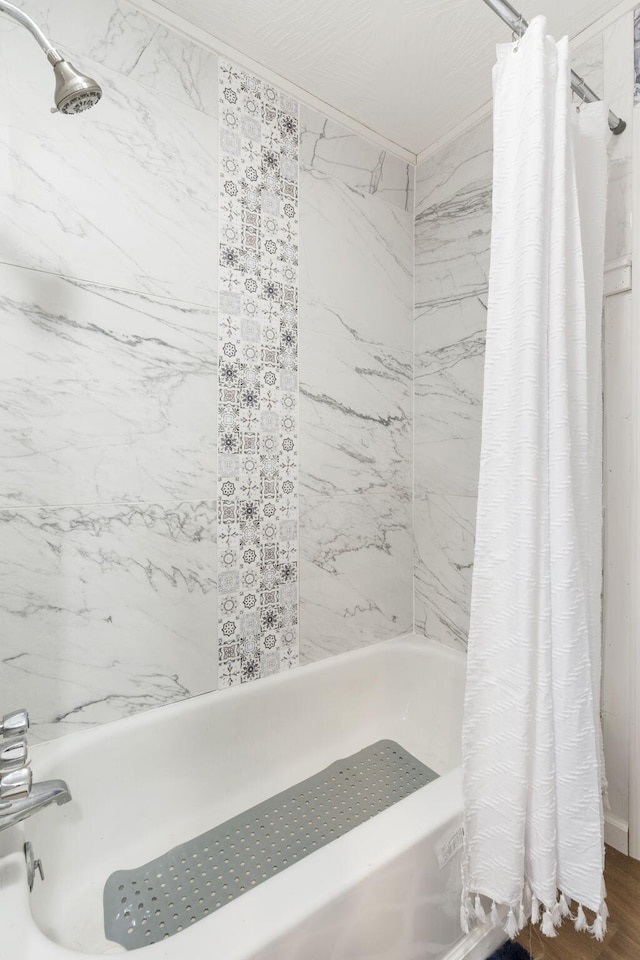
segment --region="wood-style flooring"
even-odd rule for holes
[[[530,926],[522,931],[518,939],[535,960],[605,960],[640,960],[640,862],[627,857],[607,846],[605,874],[607,890],[607,903],[610,914],[607,924],[607,934],[603,942],[598,942],[587,933],[577,933],[571,923],[565,922],[559,930],[556,938],[544,938],[538,929]]]

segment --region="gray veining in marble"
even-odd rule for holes
[[[604,79],[603,48],[603,38],[601,33],[593,37],[588,41],[571,50],[571,67],[599,96],[603,97]]]
[[[417,498],[414,503],[415,557],[415,617],[416,629],[431,638],[460,649],[465,649],[468,637],[475,528],[476,497],[443,496],[434,494],[425,499]]]
[[[300,182],[300,251],[301,351],[306,331],[331,336],[344,329],[351,338],[411,353],[413,346],[412,315],[413,291],[413,220],[410,214],[370,197],[363,197],[335,179],[317,178],[304,169]]]
[[[415,630],[444,643],[463,649],[467,644],[480,447],[486,311],[491,225],[492,161],[492,118],[487,116],[419,165],[416,178],[415,435],[414,526],[415,548],[414,570]]]
[[[302,112],[300,203],[300,480],[302,489],[300,531],[300,614],[301,662],[308,662],[409,631],[412,623],[412,543],[411,526],[413,323],[413,216],[403,208],[413,200],[406,190],[406,165],[384,155],[373,145],[305,108]]]
[[[124,0],[24,0],[23,6],[78,65],[104,85],[104,100],[89,114],[71,118],[50,115],[52,72],[26,30],[1,17],[3,95],[0,101],[0,312],[4,337],[0,360],[0,522],[4,547],[0,561],[0,621],[3,637],[0,682],[12,705],[28,704],[34,721],[33,739],[45,739],[213,689],[217,685],[216,420],[217,342],[217,57],[146,17]]]
[[[411,504],[398,500],[392,495],[378,496],[363,495],[332,497],[301,497],[301,574],[300,578],[301,662],[306,663],[408,632],[412,624],[412,559]]]
[[[635,79],[634,90],[634,105],[640,102],[640,8],[637,7],[634,12],[634,75]]]
[[[628,158],[610,160],[607,203],[605,249],[605,262],[631,255],[633,247],[632,232],[632,213],[633,167],[632,160]]]
[[[301,167],[318,177],[333,178],[339,180],[358,194],[374,196],[406,211],[413,213],[414,191],[414,167],[375,144],[307,106],[301,107],[301,126],[300,157]]]
[[[11,692],[13,705],[27,704],[32,714],[34,739],[46,739],[214,688],[216,684],[216,515],[215,502],[174,503],[0,510],[3,550],[0,559],[0,619],[3,641],[0,663],[0,685]]]
[[[216,54],[179,36],[163,26],[158,26],[152,38],[126,75],[167,96],[172,97],[213,117],[218,116],[217,61]]]
[[[430,304],[416,315],[415,364],[415,496],[423,496],[432,493],[468,496],[476,496],[479,471],[486,320],[486,294],[461,300]]]
[[[400,499],[411,499],[412,417],[412,383],[413,363],[412,354],[367,343],[341,325],[331,336],[316,330],[305,333],[300,348],[300,481],[302,490],[308,494],[326,494],[337,495],[385,492],[391,488]]]
[[[484,291],[488,284],[491,219],[492,159],[492,120],[488,116],[418,165],[416,180],[416,232],[415,241],[416,301],[417,305],[450,299],[454,300]]]
[[[216,119],[86,58],[82,68],[100,79],[107,93],[94,109],[77,117],[52,116],[48,109],[52,86],[49,66],[44,58],[33,57],[33,38],[16,24],[3,20],[0,26],[6,82],[0,104],[0,199],[4,226],[0,234],[0,261],[189,302],[214,304],[216,292],[215,249],[216,223],[217,127]],[[30,63],[31,84],[24,86],[24,63]]]
[[[3,332],[3,348],[0,354],[0,506],[192,499],[213,499],[216,495],[216,454],[217,314],[212,309],[77,281],[23,268],[0,265],[0,321]]]

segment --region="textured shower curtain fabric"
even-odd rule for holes
[[[493,211],[481,459],[463,736],[464,830],[462,925],[486,918],[487,909],[512,937],[524,924],[527,911],[549,936],[566,916],[601,939],[605,928],[603,816],[604,772],[600,724],[601,482],[601,343],[608,132],[606,107],[600,102],[577,109],[571,104],[568,43],[547,37],[545,18],[537,17],[517,45],[500,45],[494,76],[494,166]],[[595,911],[595,919],[587,920],[583,907]]]

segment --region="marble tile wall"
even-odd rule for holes
[[[2,101],[0,105],[0,305],[4,343],[0,356],[0,517],[6,548],[0,558],[1,707],[30,706],[35,740],[48,738],[214,688],[218,681],[218,556],[223,556],[217,482],[218,291],[218,57],[161,26],[125,0],[24,0],[23,5],[67,56],[104,85],[105,95],[98,109],[77,117],[51,116],[52,72],[27,32],[7,19],[0,20]],[[300,327],[299,434],[301,629],[303,662],[408,631],[412,623],[413,168],[305,107],[300,115]],[[272,651],[265,651],[264,674],[275,668]],[[29,64],[32,83],[24,88],[24,63]]]
[[[415,473],[415,629],[446,644],[466,648],[474,541],[475,508],[478,480],[491,216],[492,150],[492,121],[488,116],[418,166],[416,175],[415,248]]]
[[[300,509],[301,563],[300,656],[303,663],[408,632],[412,627],[412,431],[413,169],[305,106],[301,110],[300,167]]]
[[[207,690],[216,686],[216,452],[217,312],[216,246],[217,94],[216,58],[165,30],[125,3],[103,0],[84,5],[68,0],[25,0],[22,7],[41,22],[66,54],[103,83],[106,95],[95,110],[75,118],[49,114],[53,90],[51,70],[27,31],[3,17],[0,22],[2,97],[0,101],[0,311],[4,342],[0,354],[0,522],[4,547],[0,557],[1,709],[28,705],[34,722],[33,738],[47,738]]]
[[[637,7],[634,12],[634,76],[635,80],[634,87],[634,106],[640,102],[640,8]]]

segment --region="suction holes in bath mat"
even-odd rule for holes
[[[170,937],[208,915],[432,781],[438,776],[394,741],[380,741],[354,755],[337,762],[312,777],[132,871],[116,871],[107,881],[104,892],[105,931],[108,938],[131,950]]]

